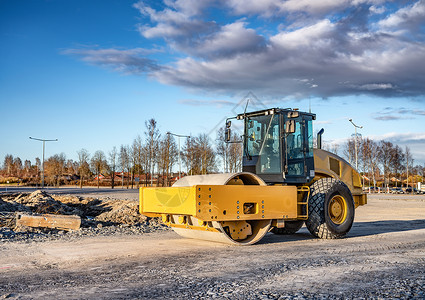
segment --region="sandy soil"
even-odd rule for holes
[[[124,236],[82,238],[75,241],[15,242],[0,245],[0,297],[15,299],[98,299],[161,298],[185,299],[190,298],[268,299],[300,298],[425,298],[425,202],[422,196],[415,196],[402,200],[383,198],[375,195],[369,198],[369,204],[356,210],[355,223],[347,238],[339,240],[321,240],[313,238],[304,227],[293,236],[280,236],[269,233],[259,244],[245,247],[231,246],[212,242],[184,239],[171,232],[166,231],[135,236]]]

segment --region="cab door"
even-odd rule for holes
[[[285,115],[285,119],[290,120],[295,122],[295,128],[288,134],[286,127],[282,132],[283,138],[282,136],[283,162],[283,167],[286,177],[285,182],[290,183],[304,183],[309,181],[314,175],[314,168],[312,123],[312,117],[308,115],[300,115],[295,118],[287,118]],[[288,122],[284,122],[285,126],[288,126]]]

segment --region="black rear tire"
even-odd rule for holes
[[[326,239],[332,239],[344,237],[348,233],[352,226],[354,219],[354,214],[355,208],[353,198],[350,190],[343,182],[332,178],[323,178],[313,183],[310,187],[310,196],[308,202],[308,218],[305,222],[306,226],[312,235],[319,238]]]
[[[275,234],[282,235],[288,235],[296,233],[299,229],[300,230],[304,223],[304,221],[300,220],[296,220],[298,221],[285,221],[285,227],[283,228],[278,228],[276,227],[272,228],[271,232]]]

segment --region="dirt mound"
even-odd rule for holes
[[[109,210],[109,208],[104,206],[104,201],[95,198],[89,197],[85,198],[76,196],[62,195],[51,195],[55,200],[60,202],[70,208],[74,208],[74,214],[78,215],[83,218],[90,217],[95,217]]]
[[[12,203],[7,202],[1,199],[0,200],[0,212],[14,212],[18,210],[17,207],[17,205]]]
[[[109,211],[102,213],[95,218],[97,221],[110,222],[116,223],[133,225],[135,224],[144,222],[146,219],[146,217],[138,213],[138,203],[133,201],[125,200],[119,201],[109,201],[106,203],[104,203],[104,207],[110,209]]]
[[[130,200],[101,200],[89,197],[85,198],[76,196],[64,195],[49,195],[47,192],[38,190],[32,193],[26,193],[3,195],[0,199],[0,212],[22,212],[72,215],[80,216],[81,218],[90,220],[89,225],[96,225],[96,222],[115,224],[125,224],[132,225],[146,222],[146,217],[139,214],[138,209],[138,203]]]
[[[17,196],[13,201],[26,207],[32,212],[36,213],[59,214],[79,214],[74,209],[66,205],[61,202],[56,200],[45,192],[39,190],[29,194],[21,194]]]

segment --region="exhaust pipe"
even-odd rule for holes
[[[322,135],[324,132],[324,128],[322,128],[317,134],[317,147],[318,149],[322,149]]]

